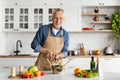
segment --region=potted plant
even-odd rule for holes
[[[112,15],[112,30],[114,33],[114,39],[120,39],[120,11],[117,12]]]

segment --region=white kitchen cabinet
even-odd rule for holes
[[[18,4],[19,5],[24,5],[22,4],[27,5],[31,5],[31,0],[10,0],[12,1],[6,0],[1,0],[3,3],[3,5],[9,5],[9,6]]]
[[[35,64],[36,58],[0,58],[0,65],[1,63],[0,67],[3,68],[9,68],[13,66],[17,67],[17,68],[22,65],[23,66],[27,68]]]
[[[120,0],[100,0],[101,5],[110,6],[120,6]]]
[[[93,5],[91,6],[96,5],[94,6],[99,5],[99,0],[89,0],[91,1],[87,0],[80,0],[79,3],[82,3],[82,6],[88,6]]]
[[[29,26],[30,21],[29,23],[30,11],[29,13],[30,6],[22,4],[23,3],[20,3],[16,0],[12,2],[14,3],[12,4],[8,4],[8,3],[3,5],[2,11],[5,13],[3,13],[4,19],[4,24],[3,22],[4,26],[3,30],[6,31],[29,31],[29,28],[30,24]]]
[[[120,0],[90,0],[92,1],[86,0],[82,0],[82,5],[85,6],[119,6],[120,4]]]
[[[107,58],[100,58],[99,63],[100,61],[101,70],[104,72],[111,72],[120,73],[119,71],[120,65],[120,58],[111,58],[107,57],[109,58],[105,57]],[[82,69],[90,69],[90,64],[91,58],[72,58],[72,59],[66,66],[66,68],[72,68],[73,69],[78,67]],[[64,59],[63,62],[65,63],[70,59],[68,58],[66,59]],[[94,60],[95,60],[96,63],[96,56]]]
[[[75,70],[73,69],[78,67],[82,69],[90,69],[90,62],[91,58],[72,58],[72,59],[66,66],[66,68],[73,68],[71,69]],[[63,59],[63,64],[64,64],[71,59],[69,58],[65,58],[67,59]]]
[[[81,23],[81,17],[80,12],[81,14],[81,10],[80,6],[75,5],[69,6],[71,5],[61,5],[63,6],[59,6],[64,9],[65,15],[65,23],[64,21],[63,27],[68,31],[80,31],[81,29],[80,25]]]
[[[21,2],[17,0],[15,1],[14,2],[10,4],[5,4],[4,6],[4,10],[2,10],[6,13],[4,13],[5,18],[4,25],[4,31],[13,31],[18,32],[29,31],[29,32],[38,30],[39,26],[43,25],[44,24],[48,24],[52,22],[52,13],[55,8],[59,8],[59,7],[64,9],[66,16],[65,15],[66,19],[64,25],[63,25],[66,30],[69,31],[75,31],[80,30],[80,26],[79,25],[81,21],[80,20],[81,15],[78,14],[80,14],[80,10],[81,10],[80,6],[76,5],[78,4],[78,0],[73,1],[69,3],[68,4],[69,0],[66,1],[62,0],[58,1],[54,0],[51,1],[47,0],[42,1],[44,0],[38,1],[40,0],[31,0],[31,4],[29,0],[29,4],[27,4],[27,0]],[[72,12],[74,14],[69,14]],[[9,13],[12,12],[13,14]],[[32,4],[33,3],[35,4]],[[11,12],[8,12],[9,11]]]
[[[120,73],[119,71],[120,65],[120,58],[101,58],[100,61],[102,71],[107,72],[113,72]]]
[[[78,5],[79,0],[59,0],[59,4],[62,5]]]
[[[33,7],[32,7],[31,11],[32,9],[31,13],[31,17],[30,21],[31,19],[30,23],[31,21],[31,26],[34,26],[32,27],[31,27],[31,31],[35,31],[39,29],[38,28],[42,25],[43,25],[47,24],[52,23],[52,14],[54,10],[55,9],[59,7],[53,6],[49,6],[49,7],[46,5],[40,7],[39,6]]]

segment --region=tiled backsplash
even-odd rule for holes
[[[117,42],[113,43],[112,41],[113,33],[93,33],[95,32],[91,33],[93,32],[89,33],[75,32],[71,32],[70,35],[70,45],[69,50],[74,50],[79,49],[79,43],[83,43],[86,51],[87,52],[88,52],[90,48],[92,50],[96,49],[100,49],[102,50],[107,46],[112,45],[113,49],[114,49],[115,44],[119,44]],[[22,52],[21,53],[29,54],[27,53],[33,53],[33,50],[31,48],[31,43],[34,37],[35,33],[30,33],[24,32],[26,33],[22,32],[24,33],[20,32],[22,33],[6,33],[6,39],[7,37],[6,42],[6,52],[10,54],[12,54],[16,48],[16,44],[17,40],[21,40],[22,42],[23,47],[21,48],[18,49]],[[116,48],[118,48],[118,45],[116,45]]]

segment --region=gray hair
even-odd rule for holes
[[[56,8],[55,10],[54,8],[53,14],[53,18],[55,14],[55,13],[61,11],[64,13],[64,10],[60,8]]]

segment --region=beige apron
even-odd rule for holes
[[[62,49],[64,44],[63,41],[63,37],[56,37],[50,36],[50,30],[49,28],[48,36],[45,43],[43,47],[48,49],[52,51],[52,52],[59,53],[60,53]],[[48,62],[47,61],[46,54],[40,53],[39,54],[39,55],[35,64],[38,68],[40,70],[50,70],[50,66]],[[51,63],[56,64],[56,65],[63,62],[61,61],[63,60],[58,60],[60,61],[51,61]]]

